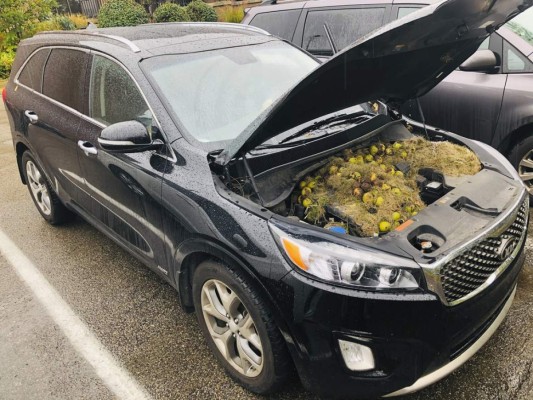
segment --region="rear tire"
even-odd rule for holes
[[[31,197],[38,211],[45,220],[52,225],[59,225],[72,219],[73,215],[62,203],[52,188],[44,173],[35,160],[30,151],[25,151],[22,156],[22,168],[27,186]]]
[[[524,183],[528,189],[530,196],[530,200],[533,201],[533,136],[528,136],[514,146],[510,153],[509,159],[518,172]]]
[[[202,263],[196,268],[193,278],[193,299],[198,320],[209,347],[231,378],[250,391],[260,394],[266,394],[278,391],[290,373],[290,358],[283,338],[263,299],[246,276],[241,272],[214,261],[210,260]]]

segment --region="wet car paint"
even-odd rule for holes
[[[275,304],[275,293],[280,291],[292,296],[292,304],[289,309],[279,310],[276,304],[273,311],[277,315],[280,327],[288,339],[295,337],[291,331],[301,329],[297,326],[287,327],[298,313],[314,295],[307,279],[295,285],[296,291],[285,284],[280,283],[281,274],[285,275],[293,269],[282,259],[265,223],[272,213],[251,204],[236,205],[243,200],[237,196],[230,201],[219,194],[207,160],[207,153],[180,139],[174,140],[164,137],[167,141],[167,149],[158,152],[130,156],[107,154],[102,150],[97,153],[102,170],[94,171],[89,163],[90,171],[106,176],[107,185],[96,190],[94,185],[90,186],[92,178],[79,182],[91,196],[89,205],[73,200],[72,205],[90,221],[146,263],[174,287],[186,288],[188,267],[192,266],[205,257],[214,256],[228,263],[236,264],[249,271],[252,276],[260,276],[258,283],[264,286],[263,294]],[[164,254],[168,262],[161,267],[158,258],[164,255],[154,250],[160,225],[172,220],[171,226],[164,226],[165,237]],[[413,373],[406,378],[395,382],[387,382],[378,392],[384,394],[412,381],[417,374]],[[300,362],[305,365],[310,351],[288,340],[293,356],[301,358]],[[108,193],[121,193],[128,196],[132,202],[116,208]],[[8,90],[8,107],[12,121],[22,117]],[[22,133],[15,145],[19,149],[22,143],[36,151]],[[336,302],[349,292],[330,286],[326,290],[336,291]],[[351,392],[357,385],[354,378],[349,385],[343,385],[342,390]],[[83,128],[78,131],[80,139],[91,134],[91,130]],[[160,111],[160,124],[166,136],[164,111]],[[164,203],[160,210],[150,211],[150,204]],[[174,166],[168,146],[177,154],[175,158],[179,163]],[[329,349],[322,349],[331,362],[335,356]],[[186,289],[179,293],[186,306],[188,300]],[[491,294],[499,299],[505,295],[494,290]],[[141,244],[135,232],[139,234],[148,246]],[[79,150],[78,158],[90,157]],[[377,297],[369,294],[360,294],[360,298]],[[163,193],[167,194],[166,205],[162,200]],[[340,383],[345,375],[337,374]],[[350,313],[342,313],[343,318],[348,318]],[[300,292],[301,286],[310,293]],[[69,169],[70,178],[76,173]],[[60,152],[55,161],[60,163]],[[510,269],[517,272],[519,266]],[[309,335],[317,333],[310,329]],[[107,212],[115,213],[111,218]],[[129,226],[123,229],[123,222]],[[154,162],[154,158],[164,161]],[[315,317],[312,312],[308,317]],[[203,220],[203,224],[196,221]]]

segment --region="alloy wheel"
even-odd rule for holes
[[[519,164],[518,171],[521,178],[525,184],[530,194],[533,195],[533,150],[528,151],[522,159]]]
[[[46,215],[51,215],[51,202],[50,195],[47,188],[44,178],[36,166],[32,161],[26,161],[26,174],[28,182],[32,195],[41,211]]]
[[[220,281],[212,279],[205,282],[202,288],[201,297],[202,312],[209,332],[217,348],[231,366],[240,373],[251,378],[258,376],[263,368],[263,351],[261,341],[257,331],[255,323],[242,302],[233,290]]]

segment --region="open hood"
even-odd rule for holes
[[[421,96],[429,91],[466,60],[488,36],[506,22],[532,5],[533,0],[445,0],[433,5],[425,7],[362,38],[320,66],[280,98],[243,131],[216,159],[217,164],[225,164],[238,154],[248,151],[284,131],[327,114],[358,104],[379,99],[391,105],[398,105],[407,100]]]

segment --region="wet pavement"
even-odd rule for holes
[[[183,312],[179,307],[174,290],[136,260],[81,219],[60,227],[49,226],[42,219],[32,203],[26,188],[20,183],[5,114],[0,105],[0,228],[34,265],[107,350],[154,399],[251,399],[258,398],[243,389],[228,378],[207,349],[194,316]],[[107,399],[115,397],[98,376],[91,365],[75,351],[63,333],[17,276],[5,257],[0,256],[0,399]],[[479,353],[452,375],[417,394],[405,397],[410,400],[477,399],[533,399],[533,238],[529,235],[526,264],[520,278],[516,297],[508,316],[497,332]],[[314,399],[313,395],[305,392],[297,380],[293,379],[282,392],[269,398],[276,399]]]

